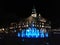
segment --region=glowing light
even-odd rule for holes
[[[41,26],[44,27],[44,25]]]
[[[41,24],[44,25],[44,23]]]
[[[41,14],[38,15],[41,16]]]
[[[6,29],[2,28],[3,31]]]
[[[22,30],[22,33],[21,37],[25,37],[25,30]]]
[[[9,27],[9,29],[13,29],[15,27]]]
[[[26,26],[28,27],[28,23]]]
[[[16,32],[16,30],[13,31]]]
[[[42,38],[46,37],[44,35],[44,30],[40,30],[40,37]]]
[[[20,37],[20,34],[19,31],[17,36]]]
[[[34,27],[34,24],[31,25]]]
[[[44,38],[44,33],[42,32],[40,36],[42,37],[40,38]]]
[[[33,17],[37,17],[37,15],[35,14],[30,15]]]
[[[31,36],[31,30],[26,30],[26,36],[29,37]]]
[[[40,26],[41,28],[41,25]]]
[[[45,36],[48,37],[48,33],[46,31]]]
[[[21,28],[21,26],[18,26],[18,28]]]

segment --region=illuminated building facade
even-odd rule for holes
[[[41,18],[41,14],[37,15],[35,7],[34,9],[33,7],[32,12],[31,16],[30,16],[26,19],[18,24],[21,24],[18,26],[20,31],[21,31],[23,32],[19,34],[18,32],[18,37],[33,38],[39,38],[37,37],[41,38],[48,37],[48,32],[51,28],[51,26],[47,24],[46,23],[47,19],[46,21],[42,16]]]

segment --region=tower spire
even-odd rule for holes
[[[32,13],[36,13],[36,10],[34,4],[33,6]]]
[[[36,10],[34,5],[33,4],[32,15],[30,16],[34,17],[38,17],[37,16]]]

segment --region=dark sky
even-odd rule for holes
[[[60,26],[59,24],[59,20],[57,19],[60,19],[56,17],[60,17],[56,15],[56,1],[54,2],[55,1],[43,0],[15,0],[17,1],[9,0],[4,0],[6,1],[3,0],[1,1],[0,2],[0,6],[1,4],[0,9],[0,24],[8,24],[9,22],[16,21],[14,22],[21,20],[19,19],[28,18],[26,17],[30,16],[33,5],[34,3],[36,10],[37,8],[37,13],[41,13],[41,15],[45,18],[46,18],[51,21],[53,26],[56,27]],[[58,24],[57,25],[57,23],[58,23]]]

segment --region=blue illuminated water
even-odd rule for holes
[[[18,31],[18,37],[21,37],[24,38],[22,37],[27,38],[43,38],[48,37],[48,32],[45,33],[43,30],[40,30],[34,27],[30,28],[22,30],[22,32],[20,34]]]
[[[19,31],[17,35],[19,38],[21,34],[20,33]]]

